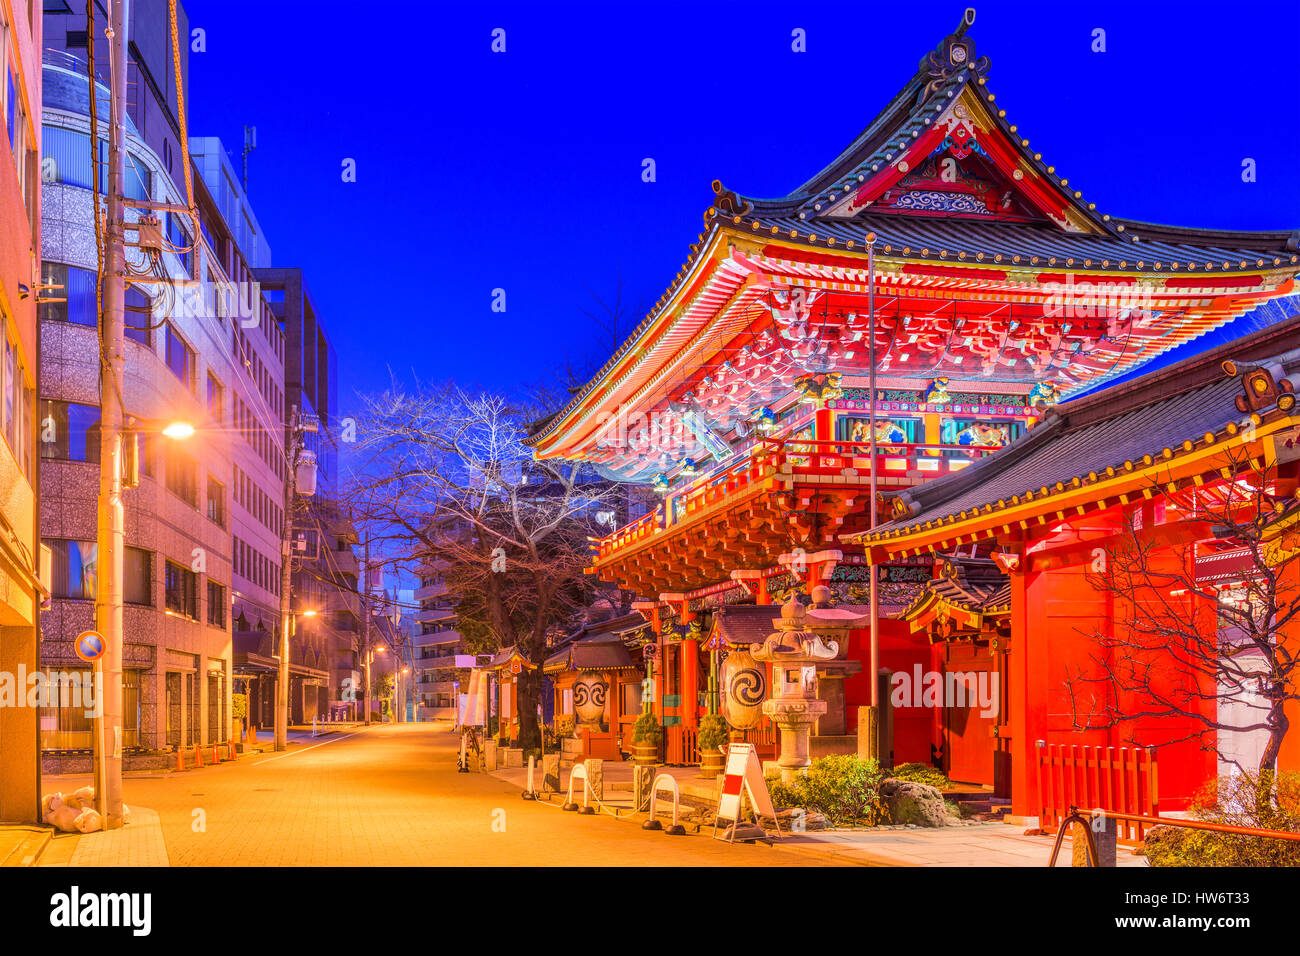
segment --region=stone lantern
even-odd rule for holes
[[[806,628],[807,611],[793,595],[781,609],[781,618],[773,621],[777,629],[760,644],[751,644],[751,654],[755,661],[770,662],[773,666],[772,697],[763,704],[762,712],[772,718],[782,733],[779,764],[783,782],[789,784],[810,765],[809,745],[812,726],[827,709],[827,704],[816,697],[817,679],[816,664],[837,658],[840,646],[834,641],[824,642],[818,634]]]

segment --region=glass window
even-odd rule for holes
[[[125,163],[125,194],[128,199],[141,200],[151,200],[152,175],[143,160],[128,151]]]
[[[152,323],[152,300],[145,291],[134,285],[129,285],[125,291],[124,332],[126,337],[148,347],[150,343],[150,327]]]
[[[98,325],[96,293],[96,272],[47,261],[42,268],[42,281],[44,285],[62,287],[49,289],[45,294],[60,301],[41,302],[38,306],[38,318],[47,321],[64,321],[94,327]]]
[[[67,402],[47,400],[42,403],[42,419],[40,425],[40,454],[41,458],[88,462],[98,462],[100,458],[100,411],[99,407]]]
[[[143,434],[139,436],[140,460],[140,471],[143,476],[152,478],[156,477],[156,441],[154,436]]]
[[[11,449],[16,447],[15,396],[20,389],[20,385],[17,379],[15,350],[12,342],[6,336],[4,346],[4,392],[3,399],[4,433]]]
[[[178,449],[171,449],[168,456],[166,480],[167,486],[170,490],[194,507],[198,507],[197,486],[197,466],[195,460],[185,452]]]
[[[209,414],[214,421],[220,424],[223,420],[223,388],[214,375],[209,374],[207,381],[207,406]]]
[[[207,482],[207,516],[210,520],[224,528],[225,524],[225,489],[223,484],[209,475]]]
[[[166,352],[165,361],[174,374],[188,387],[194,389],[194,355],[193,351],[176,332],[172,324],[167,324],[166,329]]]
[[[165,568],[165,606],[168,611],[196,620],[198,620],[197,576],[194,572],[172,561],[167,561]]]
[[[152,552],[127,546],[124,557],[124,603],[152,606]]]
[[[52,564],[52,595],[57,598],[84,600],[94,600],[96,596],[97,546],[95,542],[57,539],[49,539],[44,542],[50,547]]]

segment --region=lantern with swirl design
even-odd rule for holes
[[[721,668],[721,680],[724,715],[731,726],[738,731],[755,728],[762,717],[762,705],[766,696],[767,684],[765,668],[754,660],[749,650],[745,648],[739,648],[730,652]]]
[[[599,723],[603,719],[608,691],[608,684],[598,671],[584,671],[579,674],[573,688],[573,699],[576,716],[581,723],[590,724]]]

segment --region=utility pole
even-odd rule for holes
[[[868,258],[869,355],[869,398],[870,484],[869,528],[874,530],[877,524],[878,468],[876,429],[876,366],[877,362],[876,343],[876,318],[874,296],[874,255],[875,233],[869,233],[866,238]],[[878,568],[872,561],[869,565],[870,577],[870,643],[869,652],[870,724],[867,737],[868,758],[880,760],[880,748],[881,702],[879,698],[879,613]]]
[[[297,468],[301,444],[298,405],[293,405],[290,410],[290,419],[286,454],[287,472],[285,484],[286,495],[282,533],[282,557],[280,598],[281,638],[276,687],[276,704],[274,738],[274,750],[283,752],[287,747],[287,729],[289,721],[289,667],[290,643],[294,628],[294,617],[292,609],[292,574],[294,519],[297,495]]]
[[[100,484],[98,500],[96,624],[106,647],[97,669],[102,677],[101,712],[94,725],[95,802],[106,830],[122,827],[122,726],[123,596],[125,529],[122,489],[123,482],[122,439],[124,413],[121,390],[124,376],[124,317],[125,265],[123,197],[125,192],[124,139],[126,51],[129,0],[119,0],[111,5],[111,22],[105,32],[110,50],[110,106],[105,260],[103,276],[100,333]],[[90,96],[95,96],[95,77],[89,76]],[[98,143],[99,129],[91,130],[91,143]]]
[[[364,725],[369,726],[371,722],[371,714],[369,705],[371,697],[371,626],[369,600],[370,543],[367,535],[364,545],[364,558],[362,580],[363,585],[361,599],[362,607],[364,651]]]

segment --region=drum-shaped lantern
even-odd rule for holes
[[[608,691],[608,683],[599,672],[585,671],[580,673],[573,687],[573,700],[575,712],[579,722],[587,724],[599,723],[603,719]]]
[[[766,696],[767,684],[765,667],[754,660],[747,647],[732,650],[722,664],[720,677],[724,715],[730,725],[737,730],[747,730],[757,726],[762,716],[762,705]]]

